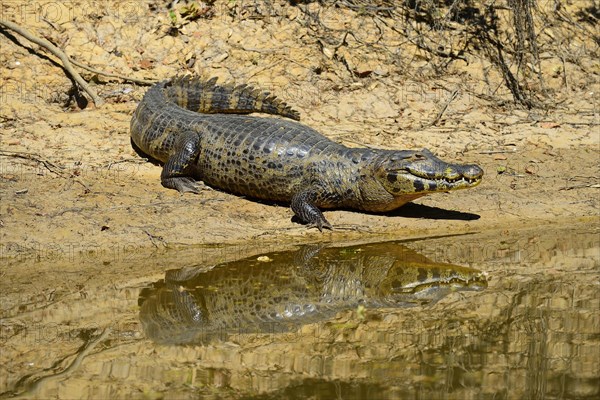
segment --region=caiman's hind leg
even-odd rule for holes
[[[187,192],[198,193],[202,185],[191,177],[189,173],[190,168],[195,161],[200,151],[200,145],[199,147],[200,138],[197,132],[191,131],[186,131],[178,137],[173,147],[174,152],[164,165],[161,175],[161,182],[164,187],[177,190],[182,193]]]
[[[303,222],[316,227],[321,231],[325,228],[330,230],[333,229],[331,224],[327,221],[321,211],[314,204],[318,196],[316,190],[311,189],[309,190],[303,191],[296,194],[292,197],[291,204],[291,209],[299,219]]]

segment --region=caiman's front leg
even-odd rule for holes
[[[173,147],[174,152],[165,163],[161,175],[161,182],[164,187],[178,190],[180,192],[189,192],[198,193],[201,185],[192,178],[189,173],[190,168],[197,158],[200,151],[200,137],[198,133],[193,131],[186,131],[178,137]]]
[[[327,221],[321,211],[314,204],[318,197],[318,192],[314,187],[295,194],[292,198],[291,203],[291,209],[301,221],[310,225],[311,226],[316,226],[321,232],[324,228],[332,230],[333,229],[331,224]]]

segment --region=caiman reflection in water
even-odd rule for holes
[[[368,308],[383,307],[406,307],[412,305],[434,303],[454,290],[478,290],[487,287],[486,278],[479,270],[448,264],[436,263],[399,244],[390,242],[343,248],[323,248],[306,246],[295,252],[273,253],[218,265],[210,270],[199,266],[167,271],[165,278],[140,294],[140,316],[146,335],[156,342],[170,344],[205,343],[216,338],[226,339],[229,334],[259,332],[283,332],[301,325],[328,319],[341,310],[354,308],[361,304]]]

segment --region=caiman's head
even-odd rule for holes
[[[488,287],[488,275],[478,270],[451,264],[433,262],[418,254],[423,260],[408,260],[397,261],[389,271],[386,277],[377,288],[382,299],[389,303],[420,304],[435,303],[451,292],[460,291],[479,291]]]
[[[386,193],[379,193],[373,197],[380,197],[381,202],[374,198],[370,207],[370,211],[386,211],[394,209],[412,200],[434,192],[444,192],[475,187],[481,182],[483,171],[479,166],[472,164],[463,165],[446,163],[432,154],[429,150],[424,149],[420,151],[390,151],[383,154],[375,160],[373,173],[378,184],[384,189]],[[383,198],[388,198],[384,202]]]

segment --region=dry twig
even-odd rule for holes
[[[60,49],[48,41],[34,35],[19,25],[9,21],[4,20],[0,20],[0,25],[12,30],[32,42],[44,48],[61,60],[63,66],[67,72],[77,83],[92,99],[97,108],[105,102],[91,89],[87,83],[72,67],[72,60]]]
[[[16,158],[32,161],[36,162],[43,165],[47,169],[51,172],[61,177],[66,178],[74,178],[74,181],[84,187],[87,192],[91,191],[89,187],[84,183],[78,179],[77,179],[71,174],[64,172],[64,168],[61,167],[43,158],[38,155],[32,153],[20,152],[14,152],[4,151],[0,150],[0,156]]]
[[[143,85],[153,85],[158,81],[152,80],[147,80],[129,77],[123,75],[105,72],[91,67],[72,59],[71,58],[71,63],[81,68],[96,74],[108,77],[116,78],[135,83]]]
[[[66,369],[58,373],[41,377],[30,384],[24,393],[20,393],[18,397],[25,397],[31,395],[35,395],[42,385],[43,383],[65,377],[69,375],[79,367],[85,358],[96,346],[107,338],[111,330],[107,328],[102,331],[102,333],[96,338],[88,342],[83,349]]]
[[[454,90],[451,94],[450,96],[436,116],[433,121],[423,127],[428,127],[435,126],[440,120],[450,104],[454,99],[458,96],[459,92],[458,90]]]

